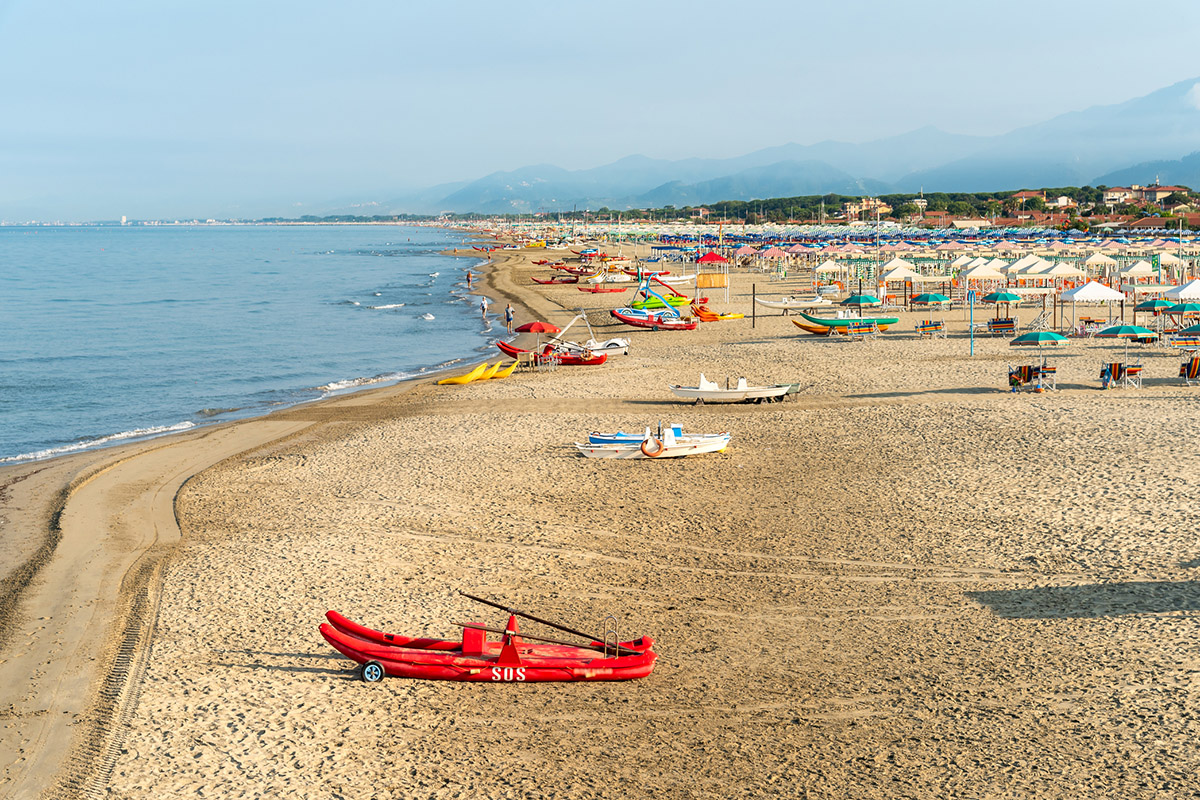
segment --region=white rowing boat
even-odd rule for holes
[[[803,298],[783,297],[776,301],[763,298],[755,297],[755,303],[764,307],[786,311],[791,310],[820,307],[833,305],[832,301],[823,297]]]
[[[700,376],[699,385],[694,387],[687,387],[679,385],[669,385],[670,390],[678,397],[693,400],[698,404],[709,402],[735,403],[740,402],[771,402],[781,398],[789,391],[790,385],[749,386],[744,377],[739,379],[737,386],[733,388],[724,388],[713,382],[707,380],[702,372]]]
[[[677,439],[671,429],[666,429],[661,439],[655,437],[647,430],[645,437],[641,442],[583,443],[573,443],[584,457],[609,459],[673,458],[722,451],[728,446],[731,436],[728,432],[712,435],[690,436]]]

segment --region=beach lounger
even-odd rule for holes
[[[938,320],[925,320],[916,325],[916,332],[922,337],[938,337],[945,338],[946,334],[944,321]]]
[[[996,319],[988,320],[986,324],[988,332],[992,335],[1004,335],[1011,336],[1015,334],[1016,330],[1015,320],[1010,317],[1005,319]]]
[[[1189,359],[1180,365],[1179,377],[1183,379],[1186,385],[1190,386],[1196,383],[1200,383],[1200,355],[1192,355]]]
[[[1051,312],[1047,310],[1041,313],[1027,324],[1023,326],[1024,330],[1029,331],[1033,331],[1048,330],[1051,322]]]
[[[1122,383],[1127,388],[1142,388],[1142,383],[1141,376],[1143,365],[1139,364],[1127,364],[1124,369],[1124,373],[1122,377]]]
[[[863,340],[877,336],[880,332],[878,326],[874,321],[869,322],[857,322],[847,325],[845,329],[847,338],[851,340]]]

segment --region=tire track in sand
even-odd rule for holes
[[[51,527],[57,527],[56,546],[16,601],[27,627],[13,636],[0,661],[0,713],[7,729],[0,745],[0,795],[16,798],[100,796],[103,792],[123,739],[125,722],[134,709],[153,633],[165,561],[181,538],[173,507],[178,491],[191,476],[225,459],[296,433],[309,423],[266,419],[211,429],[122,457],[75,478],[64,491]]]

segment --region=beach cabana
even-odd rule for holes
[[[1182,285],[1166,290],[1163,294],[1164,297],[1174,300],[1200,300],[1200,279],[1194,279]]]
[[[1075,327],[1075,302],[1109,302],[1108,318],[1112,319],[1111,303],[1115,301],[1123,301],[1126,296],[1122,293],[1095,281],[1089,281],[1082,286],[1063,292],[1061,296],[1063,301],[1070,301],[1072,305],[1072,327]]]
[[[1004,280],[1005,276],[997,270],[988,266],[985,260],[985,263],[971,267],[965,270],[958,275],[959,279],[966,281],[977,281]]]

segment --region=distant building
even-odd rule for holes
[[[867,197],[856,201],[843,203],[843,212],[847,220],[860,219],[864,214],[870,217],[879,216],[885,216],[891,213],[892,207],[879,199]]]
[[[1013,194],[1011,199],[1018,201],[1035,199],[1039,199],[1045,202],[1045,193],[1041,191],[1023,190]]]

